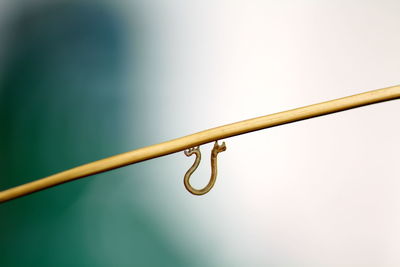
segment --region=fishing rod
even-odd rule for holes
[[[224,141],[220,146],[217,141],[223,139],[293,122],[299,121],[346,110],[381,102],[398,99],[400,98],[400,85],[379,89],[345,97],[311,105],[229,124],[206,130],[196,133],[161,143],[148,146],[92,162],[37,180],[5,190],[0,192],[0,203],[24,196],[38,191],[81,178],[151,159],[168,155],[177,152],[184,151],[187,156],[197,155],[194,163],[184,176],[184,185],[189,192],[196,195],[202,195],[210,191],[215,182],[217,173],[217,154],[226,150],[226,146]],[[190,176],[196,169],[200,162],[201,156],[199,146],[211,142],[215,142],[214,147],[211,153],[211,167],[212,171],[209,183],[202,189],[195,189],[190,184]]]

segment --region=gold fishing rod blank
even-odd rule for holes
[[[8,189],[0,192],[0,202],[4,202],[63,183],[132,164],[192,148],[204,144],[214,141],[271,127],[324,115],[367,105],[400,98],[400,85],[371,91],[303,107],[246,120],[206,130],[186,136],[168,141],[134,150],[96,161],[67,170],[41,179]]]

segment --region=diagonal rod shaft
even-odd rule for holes
[[[163,156],[214,141],[271,127],[324,115],[367,105],[400,98],[400,85],[391,87],[370,91],[329,101],[298,108],[238,122],[206,130],[186,136],[168,141],[134,150],[96,161],[67,170],[41,179],[8,189],[0,192],[0,203],[4,202],[51,187],[67,182],[99,173],[147,160]]]

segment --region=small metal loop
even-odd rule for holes
[[[184,177],[184,184],[186,189],[191,193],[195,195],[203,195],[207,193],[211,190],[215,183],[217,175],[217,154],[226,150],[226,146],[224,141],[220,146],[216,140],[214,146],[211,153],[211,176],[208,184],[204,188],[200,189],[196,189],[192,187],[189,180],[194,171],[196,170],[200,163],[201,159],[201,154],[199,146],[185,150],[184,153],[188,157],[194,154],[197,156],[193,164],[186,173]]]

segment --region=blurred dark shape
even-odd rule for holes
[[[31,181],[82,164],[125,151],[123,113],[125,94],[122,80],[124,65],[124,25],[112,9],[93,2],[82,3],[77,1],[56,2],[58,3],[35,5],[18,9],[11,31],[12,37],[6,50],[7,56],[0,86],[0,186],[1,190]],[[123,205],[124,198],[110,200],[119,207],[101,205],[104,198],[94,205],[88,207],[87,216],[82,217],[82,210],[75,203],[93,181],[89,178],[76,181],[15,200],[0,206],[0,266],[111,266],[133,266],[138,263],[142,266],[178,266],[183,264],[181,260],[157,233],[156,222],[152,224],[141,209]],[[110,185],[106,178],[121,181],[124,171],[117,171],[117,175],[110,173],[99,175],[104,188]],[[104,222],[115,225],[108,225],[104,233]]]
[[[98,5],[81,4],[41,5],[34,9],[25,9],[18,15],[13,31],[14,38],[10,44],[7,52],[8,58],[2,83],[0,103],[1,111],[1,157],[2,187],[13,186],[30,181],[107,155],[114,146],[118,149],[118,140],[111,143],[109,138],[118,133],[121,125],[119,118],[121,103],[123,99],[121,79],[122,57],[121,26],[117,18]],[[61,202],[68,202],[78,194],[85,188],[84,184],[73,184]],[[54,195],[53,203],[46,204],[59,206],[56,199],[60,199],[59,193],[54,190],[45,193]]]

